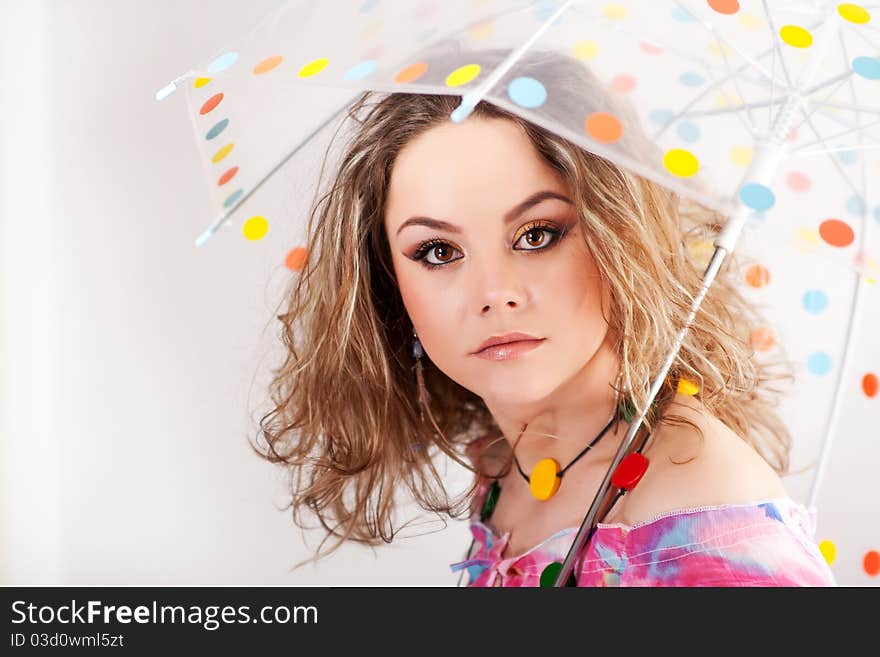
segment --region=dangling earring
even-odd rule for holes
[[[424,411],[427,410],[432,425],[433,425],[435,438],[439,438],[443,435],[432,415],[429,404],[430,400],[430,395],[424,383],[422,356],[424,355],[424,350],[414,330],[413,334],[412,351],[412,355],[415,360],[414,370],[418,393],[418,398],[420,409],[420,419],[423,424],[425,423],[425,415]]]

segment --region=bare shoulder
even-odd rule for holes
[[[665,513],[689,508],[727,504],[745,504],[765,499],[788,496],[781,479],[757,451],[716,418],[704,410],[698,400],[678,394],[670,410],[670,414],[683,416],[701,428],[703,440],[691,426],[665,425],[657,428],[644,453],[649,460],[649,467],[639,484],[625,495],[617,512],[609,516],[610,520],[630,525],[648,520]]]

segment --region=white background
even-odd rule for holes
[[[464,521],[451,521],[446,529],[371,550],[353,544],[316,565],[289,572],[291,565],[311,555],[323,534],[302,535],[292,522],[280,470],[258,459],[249,448],[265,405],[267,371],[281,359],[273,318],[282,270],[277,246],[217,238],[204,250],[193,247],[194,236],[213,218],[188,119],[175,97],[156,104],[155,91],[256,24],[277,0],[197,0],[0,0],[0,141],[2,145],[0,255],[0,584],[152,584],[451,585],[456,581],[447,564],[460,559],[470,539]],[[880,546],[876,465],[880,450],[875,399],[870,409],[863,400],[836,450],[819,503],[819,540],[831,536],[839,548],[835,572],[840,583],[877,584],[860,570],[861,555]],[[796,431],[793,463],[796,468],[815,462],[817,445],[800,442]],[[803,503],[812,474],[787,480],[790,494]],[[808,431],[813,423],[794,416],[791,426]],[[460,470],[449,469],[450,481],[463,481]]]

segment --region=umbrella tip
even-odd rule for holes
[[[197,248],[203,246],[211,238],[214,233],[216,229],[213,225],[200,234],[194,243]]]
[[[461,123],[470,116],[479,100],[479,98],[471,94],[467,94],[463,96],[459,106],[450,114],[450,119],[455,123]]]
[[[173,81],[155,93],[155,101],[161,101],[163,100],[175,92],[177,88],[176,85],[176,81]]]

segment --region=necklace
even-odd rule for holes
[[[544,501],[550,499],[557,491],[561,483],[561,478],[569,468],[593,447],[594,447],[613,425],[617,417],[625,417],[630,415],[628,406],[625,410],[618,402],[620,393],[615,393],[615,399],[614,410],[607,424],[591,442],[571,461],[564,468],[560,468],[560,464],[554,459],[549,457],[540,460],[533,468],[530,476],[525,474],[513,450],[513,455],[518,471],[529,485],[531,494],[537,499]],[[521,437],[525,430],[524,426],[517,440]]]

